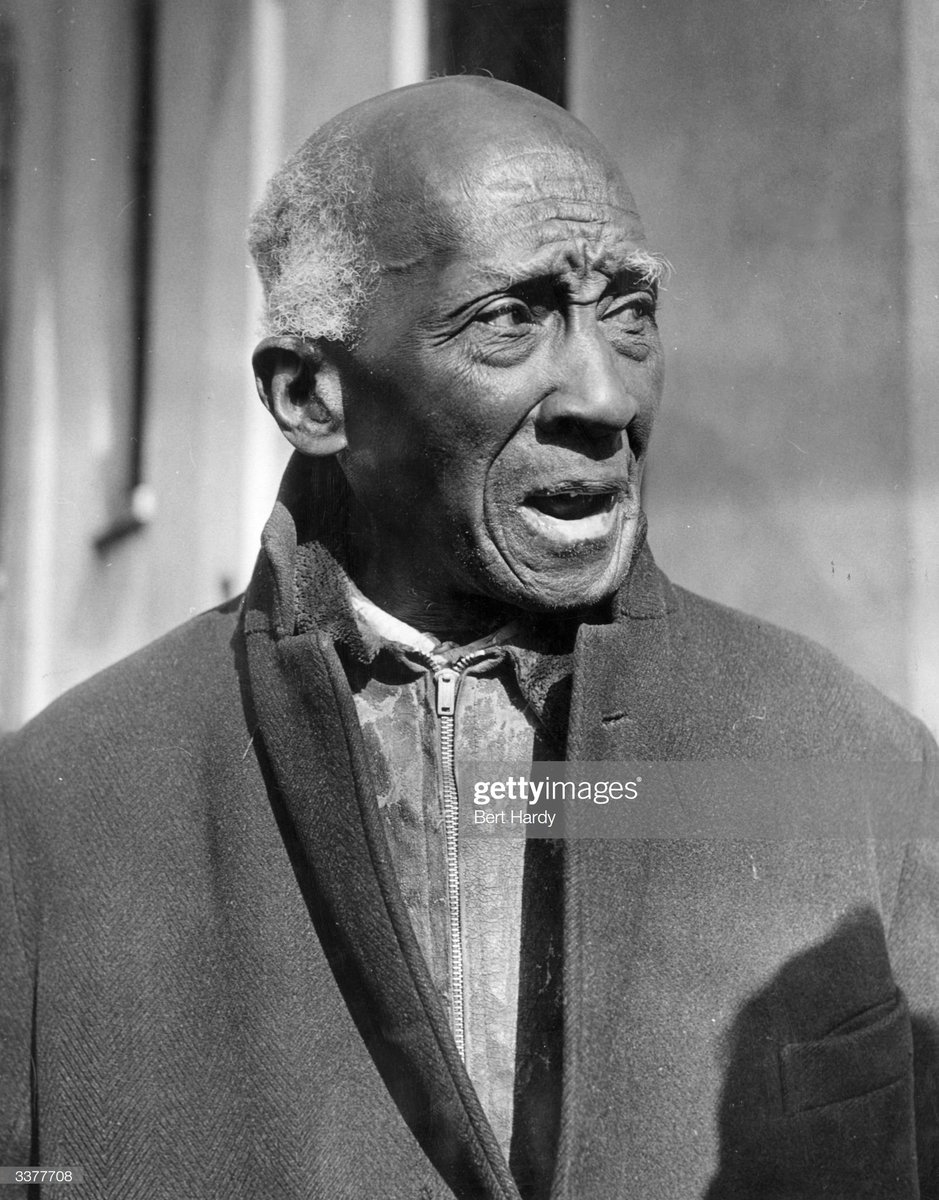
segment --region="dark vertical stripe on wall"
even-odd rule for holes
[[[148,398],[151,312],[154,185],[154,161],[156,146],[157,102],[158,0],[136,0],[136,68],[137,88],[133,113],[131,182],[133,202],[130,255],[132,368],[125,493],[122,508],[103,531],[94,538],[94,546],[100,554],[146,525],[149,517],[144,504],[144,457]]]
[[[437,0],[430,5],[431,22],[430,45],[431,70],[435,74],[486,73],[536,92],[561,105],[566,103],[568,0]]]
[[[137,15],[137,58],[138,80],[135,127],[133,194],[136,200],[134,212],[132,261],[133,283],[133,319],[132,333],[134,350],[132,386],[133,408],[131,426],[129,485],[131,490],[143,481],[143,448],[146,418],[150,317],[153,191],[156,109],[156,5],[154,0],[139,0]]]

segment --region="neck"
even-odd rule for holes
[[[517,612],[483,597],[473,596],[434,598],[422,593],[411,584],[399,584],[394,578],[366,568],[353,576],[356,585],[368,599],[385,611],[419,631],[430,634],[441,642],[450,642],[459,645],[468,643],[486,635],[518,616]]]
[[[461,645],[485,636],[519,615],[517,611],[481,595],[454,592],[441,588],[441,574],[428,566],[426,556],[407,553],[400,544],[378,534],[365,511],[353,499],[349,514],[349,531],[345,567],[356,586],[375,605],[420,632],[429,634],[441,641]]]

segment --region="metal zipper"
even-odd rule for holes
[[[488,654],[487,648],[466,655],[450,666],[442,667],[428,656],[425,660],[433,672],[441,771],[441,796],[444,819],[448,923],[450,1018],[454,1037],[461,1059],[465,1060],[465,988],[461,914],[461,884],[459,870],[459,801],[455,767],[455,730],[457,695],[460,681],[467,667]]]

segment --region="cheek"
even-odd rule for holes
[[[477,491],[479,504],[491,470],[516,431],[517,424],[506,410],[504,396],[492,389],[481,390],[455,387],[432,413],[422,415],[421,421],[412,423],[411,451],[427,477],[436,481],[436,491],[474,509],[478,508],[477,502],[467,505],[472,493]]]
[[[474,458],[489,457],[507,441],[518,421],[524,418],[524,405],[518,396],[517,381],[507,372],[483,368],[473,363],[463,363],[460,367],[441,373],[433,379],[433,410],[424,422],[422,434],[428,446],[433,446],[437,452],[457,459],[467,456]]]
[[[378,521],[410,519],[416,524],[448,527],[452,536],[461,533],[480,521],[487,473],[492,456],[480,442],[478,428],[445,411],[418,414],[382,414],[351,434],[343,466],[351,488]]]
[[[401,340],[381,362],[365,361],[347,402],[348,464],[347,477],[375,514],[385,497],[413,507],[416,519],[441,519],[453,532],[480,523],[488,473],[538,397],[527,374],[520,380],[518,371],[492,370],[447,346],[429,346],[411,338]]]

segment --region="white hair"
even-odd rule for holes
[[[639,282],[655,287],[665,284],[672,271],[672,267],[669,261],[660,253],[649,251],[643,248],[638,248],[629,252],[626,263],[627,269],[635,274]]]
[[[265,333],[354,343],[361,311],[377,285],[379,269],[366,229],[372,190],[370,172],[348,133],[340,130],[325,137],[315,134],[274,174],[248,228],[248,240],[265,292]]]

